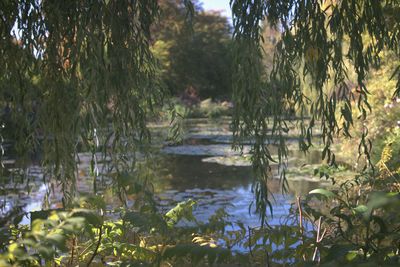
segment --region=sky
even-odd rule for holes
[[[222,11],[222,14],[230,18],[231,17],[231,13],[229,4],[230,0],[202,0],[199,2],[203,2],[203,8],[206,10],[218,10]]]

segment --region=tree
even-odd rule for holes
[[[273,135],[277,137],[279,147],[278,152],[282,181],[285,187],[285,172],[287,149],[283,136],[288,130],[288,114],[290,107],[294,107],[300,115],[301,140],[300,148],[305,151],[312,145],[312,133],[317,121],[321,121],[321,129],[324,146],[323,155],[331,165],[335,165],[335,155],[331,148],[334,138],[341,135],[347,138],[351,137],[349,131],[353,123],[352,110],[357,107],[361,120],[365,120],[370,109],[365,81],[369,69],[379,63],[382,49],[391,49],[399,58],[400,20],[394,14],[399,11],[400,5],[399,1],[364,1],[352,0],[330,1],[263,1],[232,0],[231,4],[233,13],[234,29],[234,38],[236,42],[234,66],[234,99],[235,109],[233,121],[234,135],[238,147],[242,138],[250,136],[256,140],[252,150],[253,169],[258,178],[254,188],[257,200],[257,210],[264,216],[269,203],[266,181],[269,175],[271,156],[267,145],[266,132],[271,126]],[[265,19],[282,33],[274,57],[274,66],[268,79],[262,79],[263,71],[259,63],[262,57],[261,49],[260,24]],[[349,97],[345,97],[339,104],[335,94],[326,91],[340,91],[349,90],[347,83],[347,70],[344,63],[345,59],[349,59],[356,74],[358,101],[354,104]],[[359,154],[365,157],[367,167],[371,166],[370,157],[371,144],[368,138],[368,131],[365,127],[362,133],[359,148]],[[317,96],[313,99],[307,98],[301,85],[305,78],[309,79],[308,86]],[[393,88],[396,95],[400,94],[400,66],[393,75],[398,79],[397,88]],[[307,113],[311,114],[310,120],[304,119]],[[343,45],[345,40],[349,40],[349,47]],[[367,36],[371,42],[364,43]]]
[[[155,60],[151,51],[151,27],[157,19],[160,9],[158,1],[88,1],[25,0],[21,1],[1,1],[0,6],[0,86],[3,108],[9,107],[15,122],[20,124],[18,143],[24,147],[23,152],[41,145],[44,151],[44,163],[51,175],[61,181],[64,187],[66,203],[73,191],[75,176],[75,161],[79,142],[92,151],[100,150],[96,140],[102,139],[104,151],[112,157],[117,172],[132,167],[133,163],[125,158],[128,152],[139,150],[150,138],[145,123],[149,112],[164,97],[164,91],[159,85]],[[265,216],[268,204],[266,180],[269,176],[271,156],[267,146],[267,132],[272,124],[272,134],[276,136],[279,144],[278,156],[281,168],[286,165],[287,150],[283,136],[287,131],[288,112],[294,107],[300,115],[302,138],[299,146],[306,151],[312,144],[312,132],[316,121],[320,121],[324,145],[323,154],[331,164],[335,164],[335,156],[331,149],[335,135],[350,137],[349,130],[353,122],[352,111],[355,105],[346,97],[339,105],[335,94],[326,94],[326,86],[332,82],[331,90],[347,90],[345,58],[349,59],[356,71],[359,99],[356,104],[361,119],[365,119],[369,111],[368,92],[364,82],[370,67],[379,63],[380,53],[384,48],[390,49],[399,57],[400,22],[398,17],[400,2],[393,0],[349,0],[331,1],[313,0],[309,1],[295,0],[272,1],[262,0],[232,0],[234,31],[233,94],[235,105],[233,124],[235,145],[240,147],[243,138],[252,137],[255,141],[252,151],[254,172],[258,178],[254,188],[257,200],[257,210]],[[281,34],[274,57],[274,64],[269,77],[265,79],[262,61],[260,24],[267,19]],[[365,155],[368,164],[370,147],[367,128],[362,133],[359,153]],[[300,85],[303,77],[308,77],[310,87],[317,94],[315,99],[306,98]],[[396,93],[400,93],[400,67],[393,76],[398,79]],[[110,129],[111,135],[107,136],[98,129]],[[182,1],[184,5],[194,10],[189,1]],[[349,47],[342,46],[345,39],[349,39]],[[304,119],[306,112],[312,115],[310,120]],[[369,36],[369,44],[364,44],[365,36]],[[37,114],[34,120],[30,119],[32,113]]]
[[[161,1],[161,17],[159,23],[154,27],[153,34],[154,43],[153,50],[160,60],[163,79],[172,93],[176,94],[180,94],[186,89],[190,87],[194,88],[204,98],[220,96],[228,96],[231,92],[231,37],[230,28],[226,18],[222,16],[217,12],[206,12],[195,2],[194,17],[191,24],[185,23],[185,7],[179,4],[179,1]]]
[[[139,150],[143,143],[150,139],[146,126],[146,119],[153,106],[160,101],[164,93],[155,74],[156,64],[150,49],[150,29],[157,17],[159,9],[157,1],[46,1],[26,0],[22,1],[1,1],[0,6],[0,90],[2,109],[9,107],[11,119],[19,129],[15,134],[19,158],[27,152],[40,147],[43,151],[43,163],[47,170],[46,177],[51,179],[55,178],[62,184],[65,205],[69,203],[74,193],[76,174],[76,156],[80,145],[91,151],[100,151],[100,145],[95,141],[99,139],[104,146],[103,152],[110,155],[118,172],[132,167],[131,161],[124,160],[126,153]],[[19,162],[19,166],[24,167],[27,162]],[[34,112],[35,117],[33,121],[29,119]],[[110,136],[105,129],[110,129]]]
[[[231,89],[231,78],[230,74],[231,70],[230,36],[228,23],[226,18],[221,17],[219,13],[201,12],[195,17],[193,27],[193,33],[187,33],[177,38],[177,45],[171,48],[171,70],[172,85],[176,90],[181,91],[191,86],[195,88],[202,97],[216,97],[222,95],[230,95]]]

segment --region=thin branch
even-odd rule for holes
[[[92,262],[97,254],[99,247],[101,243],[102,235],[102,228],[104,227],[100,226],[99,229],[99,236],[97,244],[95,249],[90,259],[87,264],[87,267],[89,267]]]
[[[316,245],[313,256],[312,261],[315,261],[317,256],[318,248],[318,246],[317,246],[323,239],[327,231],[327,230],[325,227],[321,235],[320,236],[321,224],[322,217],[320,217],[318,221],[317,233],[316,238]],[[318,260],[319,263],[320,259],[320,257]]]
[[[303,214],[300,201],[300,196],[297,196],[296,199],[297,204],[299,212],[299,225],[301,237],[302,244],[304,245],[304,236],[303,219]],[[303,260],[306,260],[305,254],[303,254]]]

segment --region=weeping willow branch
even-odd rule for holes
[[[278,148],[281,178],[285,186],[285,171],[287,155],[287,149],[284,136],[288,132],[287,121],[293,108],[300,114],[300,149],[307,151],[312,145],[313,128],[319,121],[324,146],[322,155],[331,165],[335,165],[335,155],[331,148],[335,138],[341,136],[350,137],[350,130],[353,125],[352,110],[354,105],[360,113],[359,119],[366,120],[371,108],[368,102],[368,92],[365,82],[369,69],[380,63],[380,51],[387,49],[393,50],[400,58],[399,47],[400,36],[399,32],[400,22],[393,12],[399,11],[400,5],[399,1],[317,0],[308,1],[296,0],[275,1],[257,0],[231,0],[234,29],[234,39],[236,43],[234,71],[234,95],[235,110],[233,118],[233,127],[236,147],[240,148],[241,140],[247,136],[255,139],[252,150],[253,168],[256,178],[254,190],[256,195],[256,209],[260,214],[263,223],[267,212],[266,208],[271,206],[268,196],[267,180],[272,176],[270,167],[271,155],[265,133],[270,130]],[[260,65],[262,39],[260,30],[262,23],[269,23],[282,34],[274,55],[273,69],[269,75],[265,75]],[[368,137],[368,130],[364,129],[361,137],[359,152],[365,160],[365,169],[373,167],[370,160],[371,143]],[[349,61],[356,75],[354,93],[348,85],[349,79],[345,61]],[[311,120],[305,120],[306,115],[310,116]]]
[[[161,102],[165,93],[156,75],[157,64],[150,50],[151,27],[159,14],[158,0],[85,1],[23,0],[0,2],[0,104],[8,116],[3,116],[1,134],[5,139],[14,138],[20,167],[28,165],[32,154],[42,149],[42,163],[47,167],[49,175],[61,183],[64,194],[64,202],[66,206],[74,196],[76,174],[76,157],[79,145],[89,145],[94,128],[103,132],[101,145],[109,155],[118,174],[135,167],[135,161],[128,158],[135,151],[142,150],[151,139],[145,122],[155,106]],[[252,138],[255,142],[251,150],[254,174],[256,178],[253,188],[256,198],[256,208],[264,224],[268,207],[272,213],[267,182],[272,175],[270,143],[273,139],[278,149],[278,161],[283,189],[287,188],[285,173],[288,152],[285,137],[289,130],[290,113],[294,110],[300,114],[301,139],[300,148],[305,151],[312,146],[313,129],[320,124],[324,144],[323,155],[331,165],[335,165],[335,155],[331,148],[337,136],[350,137],[350,129],[353,124],[352,109],[358,109],[361,120],[365,120],[370,110],[365,82],[369,69],[380,63],[380,50],[391,49],[399,58],[400,20],[400,2],[392,0],[286,0],[278,1],[256,0],[231,0],[235,46],[233,96],[235,107],[233,118],[234,147],[242,150],[244,139]],[[262,53],[261,24],[267,22],[282,33],[275,52],[272,70],[267,76],[261,63]],[[368,131],[364,129],[359,150],[366,160],[366,167],[370,166]],[[347,60],[356,74],[354,91],[349,94]],[[400,77],[398,69],[392,79],[398,79],[396,94],[399,92]],[[185,0],[189,13],[193,8],[190,2]],[[269,130],[273,138],[267,140]]]
[[[106,147],[105,153],[109,153],[115,160],[117,166],[121,167],[120,160],[125,159],[127,154],[143,149],[151,139],[145,123],[154,106],[159,104],[165,95],[156,75],[157,64],[150,50],[150,27],[158,17],[159,9],[157,0],[143,1],[87,1],[24,0],[20,1],[3,1],[0,5],[0,59],[0,101],[2,108],[8,108],[5,134],[16,140],[19,165],[29,165],[29,158],[21,157],[42,149],[43,161],[51,177],[55,178],[61,183],[64,194],[64,204],[68,205],[74,195],[76,168],[76,157],[79,145],[89,146],[94,128],[111,138],[102,138],[101,147]],[[124,165],[132,168],[132,163]]]

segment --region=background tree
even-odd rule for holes
[[[180,94],[186,89],[190,87],[194,88],[204,98],[221,96],[228,97],[231,92],[231,36],[230,27],[226,17],[221,16],[220,12],[204,12],[198,2],[194,2],[195,10],[195,15],[191,25],[185,23],[185,7],[178,1],[161,1],[161,18],[158,25],[154,28],[153,35],[155,42],[153,48],[154,52],[160,60],[162,65],[161,71],[165,82],[168,87],[173,94]]]

